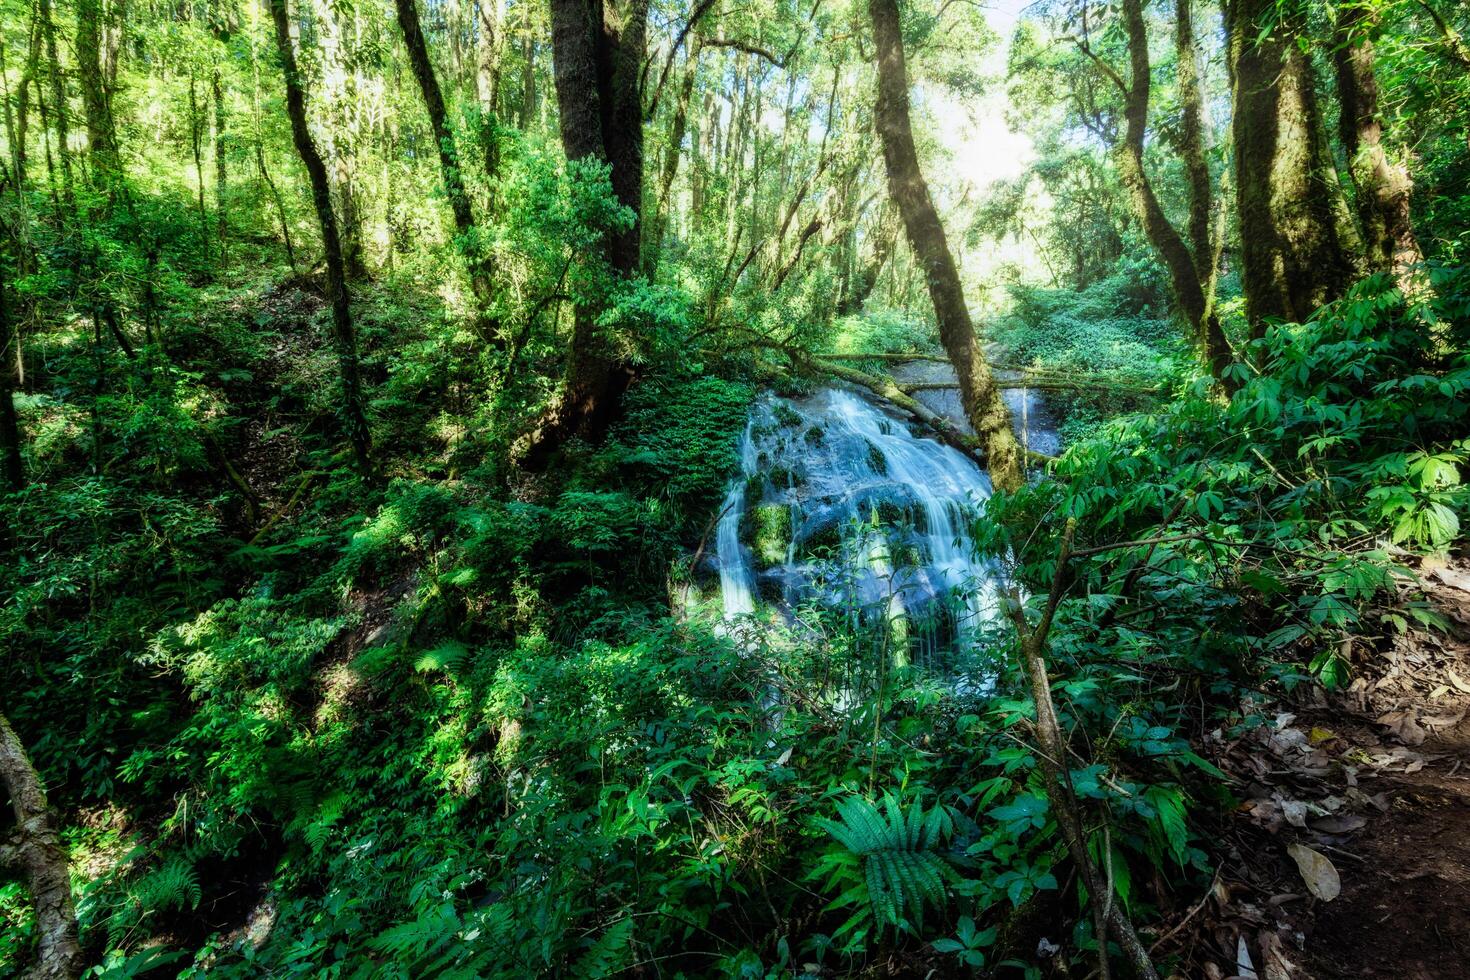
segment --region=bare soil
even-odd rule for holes
[[[1412,630],[1356,644],[1353,682],[1344,692],[1305,691],[1296,703],[1251,707],[1265,712],[1271,723],[1233,737],[1216,734],[1215,756],[1239,782],[1233,789],[1242,802],[1221,839],[1224,855],[1214,889],[1170,940],[1177,976],[1274,980],[1433,980],[1470,977],[1470,562],[1462,558],[1447,566],[1420,567],[1421,586],[1405,588],[1405,602],[1427,599],[1448,629]]]

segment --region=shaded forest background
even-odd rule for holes
[[[1470,324],[1470,18],[1445,0],[1037,2],[998,35],[982,7],[962,2],[519,0],[184,2],[0,0],[4,159],[0,161],[1,757],[14,816],[0,839],[0,975],[164,975],[763,976],[1055,971],[1110,968],[1201,975],[1203,953],[1172,938],[1224,861],[1220,835],[1243,788],[1220,769],[1219,742],[1266,725],[1270,699],[1349,686],[1396,638],[1449,628],[1413,578],[1422,556],[1461,559]],[[704,555],[753,398],[852,383],[983,460],[998,491],[976,533],[1005,572],[1010,602],[984,640],[997,692],[985,697],[874,651],[859,625],[827,611],[743,645],[721,630]],[[951,363],[972,437],[930,417],[888,370],[910,356]],[[1016,440],[1002,391],[1018,384],[1048,392],[1067,451],[1048,462]],[[1032,151],[977,185],[972,112],[1003,119]]]

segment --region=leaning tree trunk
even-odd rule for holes
[[[1369,270],[1391,273],[1406,293],[1418,290],[1417,269],[1423,258],[1411,225],[1411,179],[1406,167],[1390,162],[1382,143],[1382,125],[1379,115],[1379,89],[1374,66],[1374,46],[1371,36],[1376,27],[1376,16],[1365,7],[1347,6],[1340,9],[1334,36],[1334,62],[1340,106],[1340,134],[1356,193],[1356,202]]]
[[[608,162],[613,196],[635,216],[629,226],[607,236],[605,258],[616,278],[635,275],[639,261],[643,172],[642,108],[640,90],[640,74],[646,46],[647,0],[551,0],[553,62],[563,148],[570,163],[591,158]],[[564,391],[552,417],[534,434],[528,462],[542,462],[550,450],[572,435],[597,439],[614,416],[632,376],[631,368],[609,348],[596,325],[600,307],[578,304],[564,377]]]
[[[350,311],[342,246],[331,198],[331,190],[326,167],[308,128],[304,93],[292,46],[286,0],[269,0],[286,91],[286,103],[295,146],[308,174],[323,241],[327,268],[327,285],[333,320],[333,335],[342,386],[342,419],[359,470],[366,476],[370,473],[370,432],[366,417],[355,333]]]
[[[482,333],[492,338],[499,332],[488,316],[492,299],[492,283],[489,265],[481,256],[485,253],[472,238],[476,222],[471,201],[464,184],[455,136],[448,124],[447,112],[440,87],[430,59],[415,0],[395,0],[398,21],[408,54],[411,68],[415,76],[428,114],[438,153],[442,179],[468,269],[472,289],[478,305]]]
[[[6,717],[0,713],[0,777],[13,808],[17,828],[9,838],[0,839],[0,867],[15,869],[25,876],[35,909],[37,948],[35,965],[25,976],[34,980],[66,980],[80,976],[84,964],[72,898],[68,854],[62,843],[41,782],[20,741]]]
[[[1147,30],[1142,0],[1123,0],[1123,19],[1128,41],[1130,65],[1128,81],[1118,80],[1124,95],[1125,132],[1117,154],[1119,170],[1134,211],[1149,240],[1168,271],[1175,300],[1215,378],[1223,377],[1232,357],[1219,320],[1211,306],[1209,277],[1213,259],[1208,227],[1210,189],[1202,142],[1202,120],[1196,74],[1187,65],[1180,71],[1181,101],[1185,103],[1184,153],[1191,194],[1190,235],[1194,241],[1193,250],[1166,215],[1143,165],[1151,83]],[[1188,30],[1188,0],[1178,0],[1185,23],[1179,43],[1181,61],[1193,62],[1192,32]],[[1187,87],[1194,95],[1184,95]]]
[[[1237,199],[1242,247],[1242,283],[1252,335],[1263,336],[1267,318],[1301,322],[1322,304],[1340,295],[1356,273],[1354,258],[1345,238],[1348,233],[1345,206],[1325,138],[1311,62],[1299,43],[1302,33],[1294,14],[1273,26],[1267,36],[1260,38],[1262,22],[1276,16],[1276,0],[1225,0],[1231,68]]]
[[[902,218],[912,248],[924,271],[942,342],[955,369],[966,414],[985,446],[987,466],[994,486],[1013,490],[1023,482],[1022,454],[1013,434],[1010,414],[981,351],[946,236],[919,166],[910,120],[908,82],[896,0],[868,0],[879,64],[875,121],[882,143],[890,194]]]

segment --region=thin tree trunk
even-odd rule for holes
[[[1263,336],[1268,318],[1302,322],[1324,303],[1341,295],[1357,270],[1345,238],[1345,206],[1326,144],[1310,58],[1299,44],[1302,34],[1297,15],[1290,14],[1262,38],[1260,24],[1277,16],[1276,0],[1225,0],[1233,94],[1233,126],[1237,200],[1242,244],[1241,276],[1247,315],[1254,336]]]
[[[529,132],[534,119],[537,99],[535,65],[536,43],[530,20],[531,5],[527,4],[524,11],[522,29],[524,33],[522,45],[521,102],[518,124],[521,132]]]
[[[200,246],[207,261],[211,237],[205,191],[205,176],[202,149],[202,134],[203,122],[200,114],[196,91],[197,87],[195,74],[191,71],[189,78],[189,90],[190,138],[197,179],[197,200],[201,235]]]
[[[1047,670],[1048,636],[1061,597],[1076,519],[1067,520],[1047,606],[1035,629],[1028,626],[1019,594],[1012,588],[1006,598],[1006,605],[1017,630],[1023,664],[1027,672],[1036,713],[1035,723],[1041,766],[1046,775],[1045,789],[1055,819],[1093,905],[1099,944],[1100,975],[1108,976],[1106,933],[1109,926],[1141,977],[1158,980],[1157,972],[1120,903],[1115,900],[1108,883],[1099,876],[1088,852],[1086,837],[1073,792],[1068,764],[1069,754],[1057,716]]]
[[[891,195],[905,225],[910,245],[923,267],[942,342],[955,369],[967,417],[985,445],[987,469],[996,488],[1010,490],[1021,486],[1024,476],[1022,456],[1012,430],[1010,414],[981,351],[945,234],[919,166],[909,115],[908,81],[896,0],[868,0],[877,52],[878,86],[875,121],[881,139]]]
[[[259,173],[273,200],[281,229],[288,262],[294,274],[297,266],[296,257],[281,194],[270,174],[266,163],[260,101],[260,79],[258,53],[256,47],[256,31],[251,31],[250,36],[250,56],[252,80],[252,115],[254,131],[254,155]],[[252,25],[256,21],[252,14]]]
[[[7,718],[0,713],[0,776],[12,804],[16,828],[11,838],[0,840],[0,867],[14,868],[24,874],[35,908],[37,943],[36,963],[26,975],[33,980],[67,980],[80,976],[84,965],[71,889],[68,853],[59,836],[55,816],[50,809],[39,776]]]
[[[1412,180],[1405,166],[1390,161],[1382,143],[1382,124],[1379,114],[1379,88],[1375,72],[1373,34],[1376,29],[1376,14],[1362,6],[1345,6],[1338,9],[1334,38],[1334,62],[1340,107],[1340,135],[1355,188],[1357,209],[1369,270],[1391,273],[1406,294],[1423,290],[1422,277],[1416,270],[1424,259],[1411,225]]]
[[[411,68],[416,78],[429,118],[438,153],[441,175],[460,241],[460,249],[465,258],[482,323],[482,333],[493,338],[498,331],[488,315],[493,297],[490,271],[474,238],[476,222],[471,201],[464,185],[455,135],[448,125],[447,114],[440,87],[429,56],[415,0],[395,0],[398,21],[408,54]]]
[[[51,113],[55,121],[57,149],[56,156],[62,175],[62,195],[66,205],[70,208],[73,198],[73,182],[69,144],[70,133],[69,112],[64,80],[58,53],[50,0],[37,0],[46,49],[48,82],[51,92]]]
[[[869,260],[855,276],[851,288],[844,296],[838,311],[840,315],[854,315],[860,312],[877,284],[880,275],[892,255],[897,237],[897,224],[887,217],[880,221],[874,236],[873,253]]]
[[[25,476],[21,451],[21,435],[14,397],[20,387],[19,370],[19,341],[10,313],[4,277],[0,274],[0,471],[4,478],[4,485],[0,492],[17,492],[25,487]]]
[[[1180,71],[1181,92],[1188,77],[1194,97],[1185,96],[1184,154],[1190,185],[1190,234],[1194,244],[1193,251],[1166,215],[1145,169],[1144,151],[1147,132],[1151,79],[1147,30],[1142,0],[1124,0],[1122,10],[1130,60],[1128,80],[1115,79],[1124,95],[1125,134],[1117,152],[1119,172],[1134,211],[1153,248],[1169,272],[1174,299],[1215,378],[1222,378],[1232,359],[1218,319],[1210,305],[1209,265],[1199,266],[1200,259],[1212,265],[1209,232],[1210,185],[1202,143],[1202,110],[1198,104],[1198,81],[1191,66]],[[1186,25],[1179,28],[1177,42],[1181,62],[1192,65],[1194,56],[1192,33],[1188,28],[1188,0],[1178,0],[1178,7]]]
[[[217,232],[221,267],[228,267],[227,159],[226,154],[227,112],[220,70],[217,64],[213,69],[211,81],[214,109],[215,194],[217,217]]]
[[[503,50],[504,0],[475,0],[476,16],[476,95],[479,109],[478,136],[486,174],[493,179],[499,168],[498,138],[496,134],[501,54]]]
[[[305,96],[292,46],[286,0],[269,0],[286,93],[286,104],[296,148],[310,179],[313,200],[322,234],[327,268],[327,287],[332,312],[334,341],[342,386],[342,419],[359,470],[366,476],[371,474],[371,438],[365,410],[355,332],[350,311],[342,246],[331,198],[331,190],[326,167],[311,135],[307,121]]]
[[[688,111],[696,78],[701,42],[696,34],[690,44],[684,73],[670,125],[661,168],[655,214],[646,237],[644,269],[647,277],[652,280],[656,274],[662,254],[662,247],[672,209],[671,197],[682,154],[682,145],[687,131]]]

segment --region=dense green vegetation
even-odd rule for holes
[[[1148,972],[1126,937],[1136,927],[1162,975],[1199,966],[1160,937],[1211,885],[1235,793],[1205,738],[1263,725],[1265,700],[1308,685],[1341,687],[1389,636],[1443,623],[1405,584],[1412,557],[1462,552],[1470,452],[1470,20],[1440,0],[1193,4],[1048,2],[998,18],[968,4],[455,0],[361,4],[232,0],[132,7],[117,0],[2,0],[0,14],[5,151],[0,171],[0,772],[11,806],[0,820],[0,976],[525,976],[1058,975],[1061,968]],[[797,395],[846,383],[985,461],[998,491],[973,527],[1004,594],[966,663],[986,687],[892,649],[892,629],[813,602],[739,630],[721,618],[712,542],[752,404],[765,392]],[[1001,389],[1039,388],[1059,418],[1065,454],[1048,462],[1019,451]],[[907,355],[949,362],[961,418],[935,421],[889,373]],[[762,568],[784,562],[794,519],[758,508],[743,532]],[[998,133],[1025,137],[1016,165],[970,173]],[[1053,710],[1067,757],[1046,756]],[[963,135],[971,110],[993,129]]]

